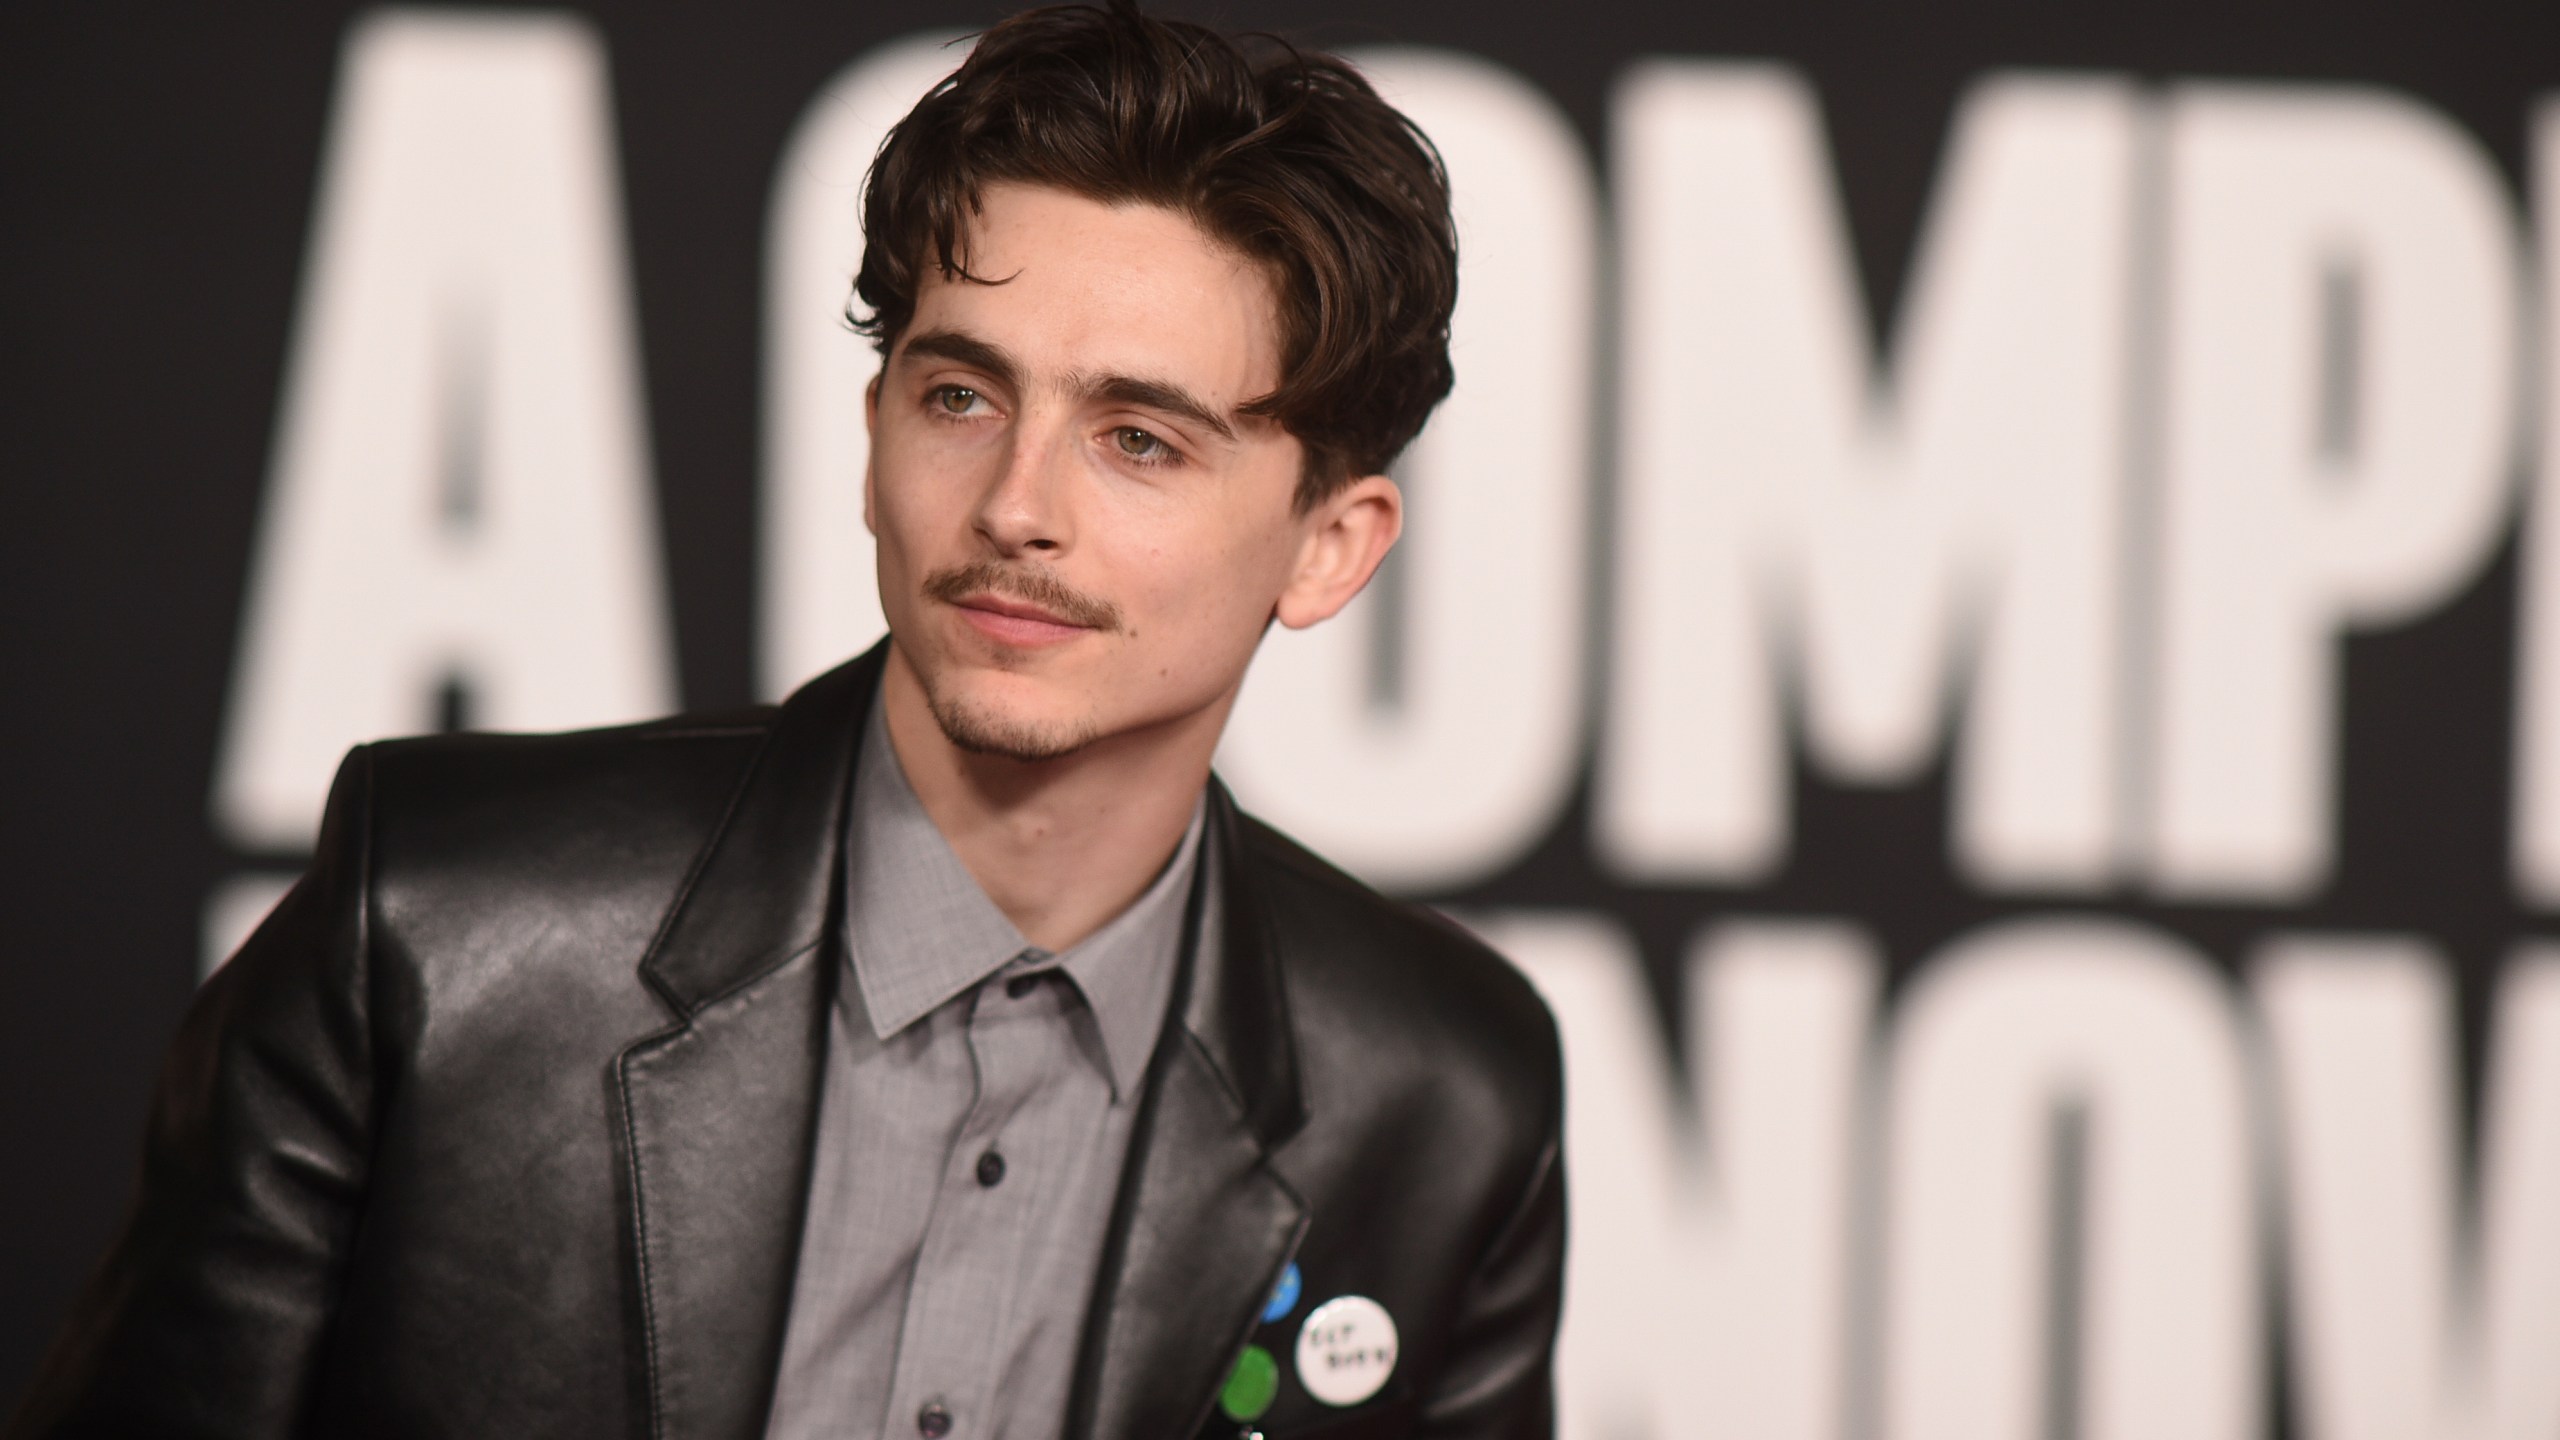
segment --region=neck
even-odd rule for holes
[[[920,680],[892,640],[878,700],[900,765],[928,816],[979,885],[1029,942],[1052,952],[1064,950],[1097,930],[1141,895],[1170,858],[1191,820],[1232,696],[1200,712],[1107,737],[1065,756],[1033,762],[966,751],[951,742],[932,713]]]

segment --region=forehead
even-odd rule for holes
[[[908,331],[955,328],[1008,350],[1033,381],[1106,372],[1177,383],[1228,408],[1268,393],[1280,384],[1276,291],[1266,268],[1215,240],[1180,212],[1148,204],[1109,204],[1054,188],[1009,184],[989,187],[963,238],[960,255],[970,273],[994,284],[947,278],[928,264]]]

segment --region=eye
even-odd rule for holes
[[[929,402],[937,411],[953,417],[969,415],[981,401],[980,393],[968,387],[956,385],[941,385],[934,388],[929,395]]]
[[[1173,452],[1163,441],[1149,432],[1136,427],[1124,426],[1113,430],[1113,443],[1120,453],[1133,460],[1146,461],[1160,461],[1170,458]]]

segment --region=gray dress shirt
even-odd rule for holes
[[[1061,1432],[1082,1327],[1147,1066],[1171,992],[1204,824],[1202,806],[1163,872],[1129,908],[1079,944],[1055,956],[1028,944],[953,854],[905,779],[876,706],[862,740],[847,853],[847,955],[831,1026],[806,1219],[768,1440],[898,1440],[911,1436],[982,1440],[1052,1440]]]

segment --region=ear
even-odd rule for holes
[[[877,531],[874,515],[874,482],[878,436],[878,412],[881,387],[886,367],[875,374],[864,390],[864,418],[867,438],[866,455],[862,479],[862,518],[866,531],[876,535]]]
[[[1280,594],[1274,613],[1279,622],[1292,629],[1304,629],[1336,615],[1365,586],[1401,533],[1403,505],[1400,489],[1385,475],[1358,477],[1326,499],[1302,523],[1307,526],[1289,583]]]

